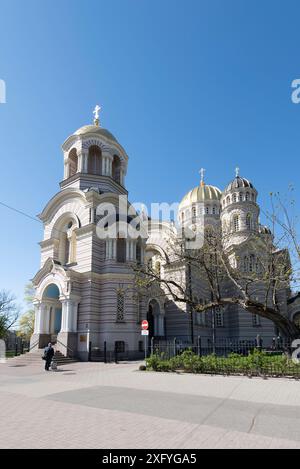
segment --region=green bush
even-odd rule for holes
[[[147,369],[155,371],[171,371],[182,370],[186,372],[193,373],[222,374],[266,375],[273,376],[300,376],[300,365],[295,363],[285,355],[281,355],[271,356],[264,352],[255,349],[247,356],[239,355],[235,353],[231,353],[226,357],[219,357],[214,354],[200,357],[190,350],[186,350],[180,354],[168,359],[165,354],[156,353],[147,358],[146,363]]]

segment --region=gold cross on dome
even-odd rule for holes
[[[235,170],[236,177],[239,177],[239,173],[240,169],[239,167],[236,167]]]
[[[206,170],[203,168],[201,168],[199,172],[201,176],[200,185],[203,186],[204,186],[205,182],[204,184],[204,175]]]
[[[94,109],[93,113],[95,117],[94,118],[94,125],[99,126],[99,113],[101,109],[101,107],[97,104]]]

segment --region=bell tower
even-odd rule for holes
[[[64,143],[62,147],[64,158],[64,175],[63,180],[60,184],[61,190],[72,187],[82,190],[89,189],[92,187],[102,193],[111,192],[119,194],[127,194],[125,186],[125,178],[127,171],[128,157],[124,149],[110,132],[100,126],[99,111],[102,109],[97,105],[93,111],[94,117],[93,125],[87,125],[82,127],[72,134]]]
[[[248,239],[251,234],[258,233],[259,227],[258,219],[259,217],[259,207],[257,203],[257,192],[253,185],[248,179],[244,178],[239,175],[239,168],[236,168],[236,175],[234,179],[227,187],[223,193],[221,199],[221,216],[222,230],[224,242],[227,247],[233,244],[238,245]]]

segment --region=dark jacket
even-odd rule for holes
[[[47,346],[44,351],[44,354],[45,358],[47,361],[51,361],[53,356],[54,356],[54,351],[53,347],[51,347]]]

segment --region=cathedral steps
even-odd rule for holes
[[[44,349],[39,349],[38,351],[34,351],[23,354],[12,358],[8,358],[6,364],[10,366],[40,366],[43,362],[42,357]],[[65,357],[61,352],[55,351],[54,357],[58,367],[63,365],[70,364],[78,362],[78,360],[69,357]]]

